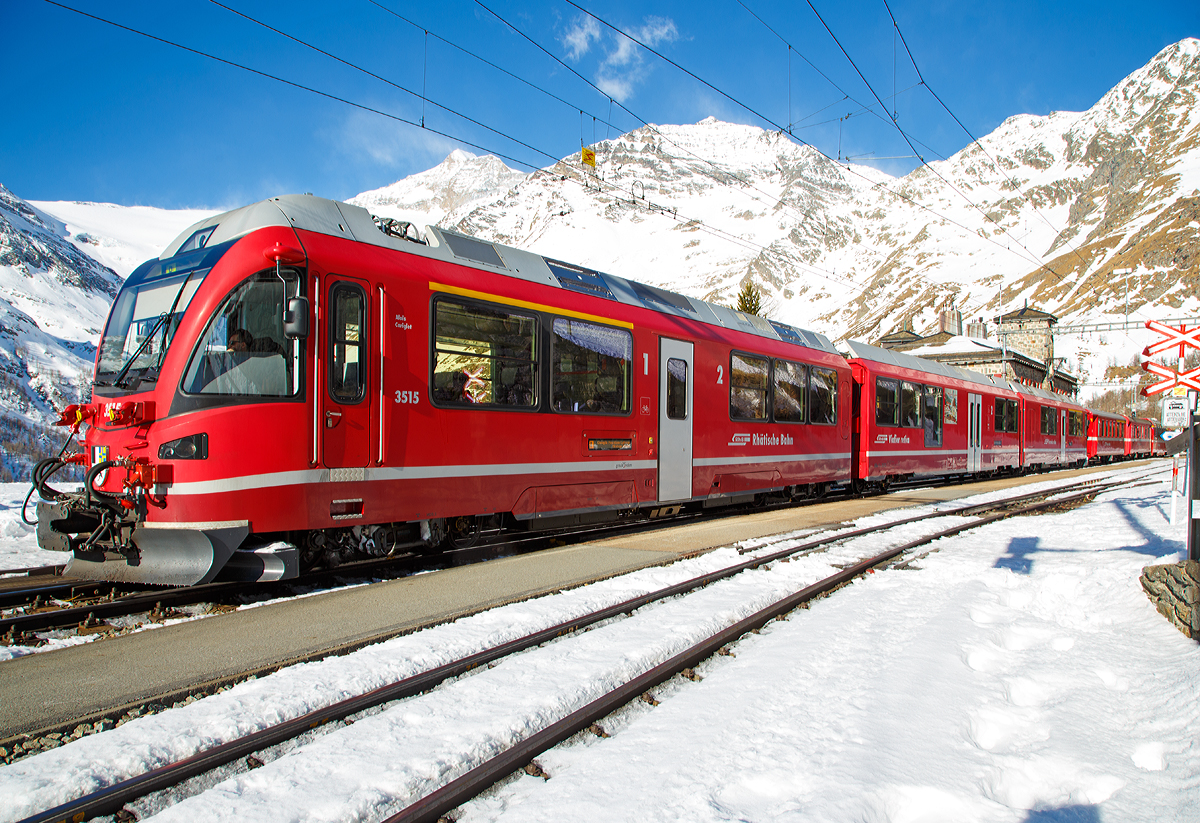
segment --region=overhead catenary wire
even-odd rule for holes
[[[581,74],[574,68],[555,55],[519,27],[480,0],[475,0],[477,4],[504,25],[584,83],[613,103],[613,98]],[[733,176],[723,164],[704,157],[673,141],[662,131],[619,101],[614,101],[616,105],[651,131],[662,140],[680,151],[710,166],[728,176]],[[794,214],[801,220],[808,219],[808,215],[790,208],[777,197],[753,185],[738,181]],[[843,282],[847,282],[856,287],[861,287],[859,293],[871,284],[861,284],[852,278],[840,278]],[[822,271],[832,279],[840,276],[805,263],[805,269]],[[797,141],[807,146],[803,141]]]
[[[1001,224],[948,180],[935,168],[923,159],[903,130],[898,128],[898,132],[927,169],[986,219],[1008,235],[1008,229]],[[807,4],[842,53],[881,107],[886,108],[875,90],[815,7],[812,0],[806,0]],[[1014,242],[1028,253],[1039,268],[1047,271],[1060,281],[1063,277],[1048,267],[1030,250],[1014,238]]]
[[[571,0],[563,0],[567,3],[603,25],[645,49],[649,52],[760,119],[782,133],[787,133],[782,125],[705,80],[634,36],[622,31],[612,24]],[[974,234],[989,243],[1032,262],[1037,268],[1049,271],[1057,278],[1062,278],[1046,266],[1031,252],[1023,246],[1020,247],[1030,256],[1025,257],[1007,246],[986,235],[982,235],[950,217],[902,193],[883,185],[850,167],[845,167],[848,172],[914,206],[929,213],[969,234]],[[798,142],[811,148],[832,162],[837,162],[822,150],[793,135],[788,135]]]
[[[216,0],[209,0],[215,5],[301,45],[407,93],[418,96],[426,102],[503,137],[511,140],[542,155],[555,163],[559,162],[560,158],[460,113],[414,92],[379,75],[244,13]],[[767,247],[712,226],[697,218],[685,218],[687,222],[705,226],[712,235],[737,243],[750,250],[767,251]],[[633,199],[633,192],[610,183],[608,185]],[[584,142],[583,137],[585,114],[581,108],[581,146]],[[594,140],[597,118],[592,114]],[[422,127],[424,127],[424,117],[422,117]],[[852,285],[860,285],[851,280]],[[423,29],[424,33],[428,36],[428,31]]]
[[[69,6],[54,0],[43,0],[48,4],[130,33],[263,77],[318,96],[419,128],[494,155],[535,172],[543,170],[537,166],[482,145],[469,141],[450,133],[441,131],[397,115],[371,107],[202,51]],[[707,224],[703,220],[672,212],[673,218],[695,226],[699,230],[751,250],[766,254],[771,254],[770,248]],[[601,185],[628,196],[632,203],[636,199],[633,192],[606,181],[598,180]],[[535,147],[526,146],[557,164],[561,159]],[[527,145],[498,130],[479,124],[488,130],[522,145]],[[458,114],[430,99],[429,103],[453,114]],[[815,275],[826,278],[821,271],[811,271]],[[567,178],[583,185],[582,181]],[[327,55],[344,63],[334,55]],[[411,90],[401,89],[413,95]],[[278,32],[291,39],[290,35]]]
[[[976,138],[960,119],[947,105],[925,79],[919,68],[887,0],[882,0],[892,22],[894,31],[898,37],[920,82],[918,85],[923,86],[929,93],[971,140],[973,145],[977,146],[991,162],[993,166],[1015,190],[1021,193],[1022,198],[1026,200],[1033,209],[1034,213],[1051,229],[1061,236],[1062,231],[1050,221],[1025,192],[1021,192],[1019,185],[1006,173],[1001,165],[990,153],[980,139]],[[1068,247],[1077,257],[1082,264],[1086,262],[1076,247],[1071,246],[1068,241]]]

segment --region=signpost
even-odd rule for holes
[[[1200,325],[1189,330],[1185,324],[1177,328],[1149,319],[1145,327],[1160,334],[1165,338],[1144,348],[1142,355],[1146,358],[1178,347],[1178,366],[1176,370],[1147,359],[1142,361],[1142,369],[1165,379],[1142,389],[1142,396],[1150,396],[1171,390],[1172,396],[1163,400],[1162,421],[1164,428],[1188,428],[1187,490],[1187,547],[1189,560],[1200,560],[1200,506],[1196,505],[1200,497],[1200,472],[1197,465],[1200,459],[1197,437],[1200,433],[1200,424],[1194,413],[1194,392],[1200,391],[1200,367],[1184,372],[1185,350],[1190,347],[1200,349]],[[1172,522],[1174,522],[1174,490],[1172,496]],[[1178,422],[1179,426],[1168,426],[1168,414],[1172,423]],[[1184,391],[1189,396],[1182,398]]]

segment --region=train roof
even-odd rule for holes
[[[214,228],[205,245],[230,241],[263,227],[280,226],[319,233],[453,263],[676,316],[770,339],[784,341],[835,355],[839,354],[827,336],[652,286],[434,226],[426,227],[424,240],[416,240],[386,231],[387,224],[396,222],[380,220],[361,207],[309,195],[283,195],[207,218],[186,229],[160,254],[160,260],[174,256],[195,233]]]
[[[1059,393],[1051,392],[1036,386],[1030,386],[1008,382],[1013,391],[1035,397],[1041,400],[1049,401],[1054,403],[1073,406],[1077,408],[1084,408],[1079,402]]]
[[[993,389],[998,387],[1013,390],[1007,383],[995,381],[988,376],[977,372],[892,350],[880,348],[854,340],[847,340],[843,344],[848,357],[924,372],[978,384]]]

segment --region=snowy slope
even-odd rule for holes
[[[217,212],[213,210],[193,209],[170,210],[141,206],[128,207],[105,203],[58,201],[30,201],[30,205],[61,223],[66,237],[80,249],[124,278],[145,260],[158,256],[169,243],[187,227]]]
[[[419,228],[440,223],[448,214],[469,210],[483,203],[500,197],[512,186],[525,178],[524,174],[509,168],[493,156],[478,157],[461,150],[455,150],[437,167],[405,178],[386,187],[362,193],[347,201],[367,209],[378,216],[395,218],[413,223]]]
[[[81,252],[67,240],[65,226],[0,187],[0,388],[5,413],[27,423],[38,423],[50,415],[53,409],[75,401],[90,389],[90,374],[97,340],[111,301],[119,288],[120,278],[111,270]]]

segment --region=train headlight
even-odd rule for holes
[[[200,460],[207,459],[208,453],[207,433],[199,433],[171,441],[161,445],[158,452],[158,458],[164,460]]]

